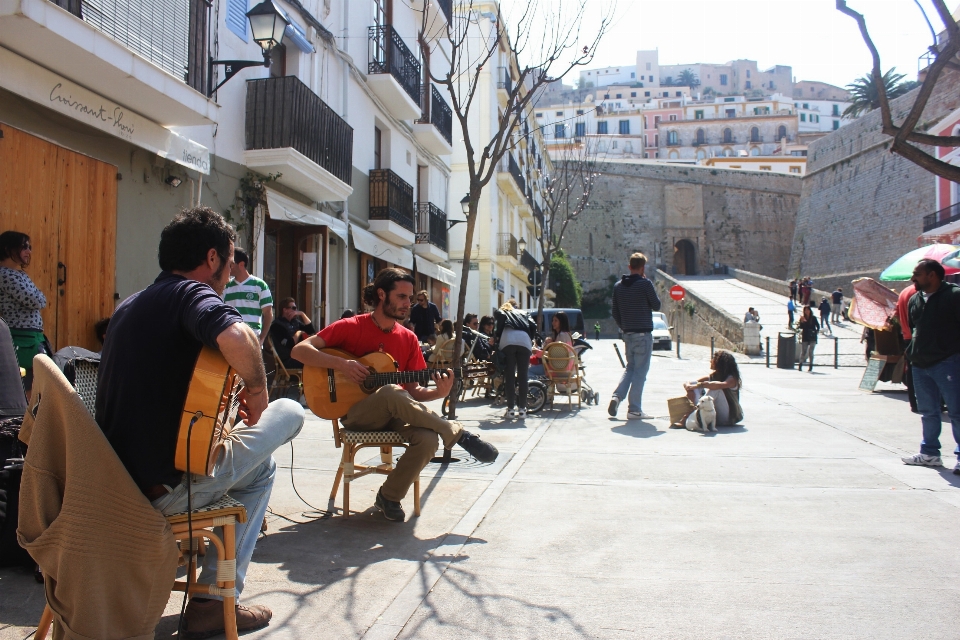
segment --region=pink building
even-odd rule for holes
[[[960,244],[960,185],[945,178],[935,176],[937,211],[924,217],[923,222],[923,234],[917,239],[920,245],[941,242],[951,244]],[[943,119],[929,131],[932,135],[955,136],[960,135],[960,108]],[[948,147],[936,147],[935,154],[937,158],[950,164],[960,166],[960,148]]]
[[[643,110],[643,118],[645,150],[644,158],[659,158],[659,136],[658,125],[662,122],[683,120],[683,101],[679,99],[662,99],[657,101],[657,106],[653,108],[647,108]]]

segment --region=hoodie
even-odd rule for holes
[[[623,275],[621,279],[614,287],[612,306],[612,315],[619,328],[625,333],[649,332],[653,330],[652,312],[661,310],[661,302],[657,295],[652,282],[639,274]]]

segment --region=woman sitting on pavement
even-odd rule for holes
[[[718,426],[731,426],[740,421],[743,417],[739,402],[739,393],[742,383],[737,363],[733,355],[727,351],[721,350],[716,352],[710,363],[711,373],[693,382],[683,384],[688,399],[695,406],[704,394],[711,396],[714,400]],[[681,420],[671,425],[672,428],[684,428],[686,419],[685,415]]]

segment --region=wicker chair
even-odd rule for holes
[[[566,395],[568,399],[568,406],[572,407],[572,398],[575,393],[578,400],[578,408],[581,408],[581,381],[579,363],[576,351],[570,346],[562,342],[554,342],[545,347],[542,358],[548,386],[547,393],[549,402],[553,405],[556,394]]]
[[[302,388],[303,368],[287,368],[283,363],[278,353],[275,348],[272,338],[268,336],[265,341],[272,356],[276,368],[272,384],[271,384],[268,397],[271,399],[277,399],[277,395],[275,392],[279,389],[284,392],[295,384],[301,397],[302,395]],[[294,377],[296,381],[294,384]]]

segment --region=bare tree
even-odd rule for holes
[[[462,326],[479,197],[500,168],[504,155],[520,145],[520,127],[530,115],[533,101],[546,83],[592,61],[600,41],[611,25],[612,5],[606,13],[590,0],[531,0],[528,4],[517,3],[508,27],[499,3],[454,0],[451,17],[439,38],[429,37],[436,33],[436,21],[428,10],[423,11],[420,32],[421,46],[433,49],[442,47],[451,62],[446,75],[435,74],[433,69],[427,68],[429,79],[449,96],[454,117],[460,126],[469,180],[469,208],[466,217],[466,233],[457,311],[456,327]],[[488,95],[480,88],[488,79],[483,70],[496,71],[503,65],[504,76],[495,79],[507,95],[505,104],[501,104],[494,127],[490,130],[483,124],[471,126],[474,114],[482,111],[482,102]],[[583,25],[598,13],[597,26],[588,36],[582,33]],[[454,361],[458,363],[461,353],[460,341],[456,341]],[[449,417],[455,417],[456,396],[450,402]],[[498,64],[502,53],[505,63]]]
[[[602,139],[586,137],[579,142],[563,147],[555,146],[551,154],[553,162],[553,173],[547,178],[544,193],[545,204],[541,224],[541,232],[538,239],[542,254],[541,283],[544,290],[548,281],[552,257],[561,248],[566,231],[570,223],[577,219],[589,205],[597,181],[600,175],[599,166],[602,161],[601,152]],[[543,317],[544,297],[542,290],[538,302],[538,317]]]
[[[944,37],[941,41],[918,1],[914,0],[925,18],[933,37],[933,43],[929,48],[933,60],[928,69],[909,113],[900,125],[894,124],[888,95],[884,83],[879,52],[868,31],[864,15],[847,6],[846,0],[836,0],[836,9],[857,21],[863,39],[872,56],[873,65],[871,74],[877,90],[882,122],[881,132],[893,138],[890,150],[934,174],[960,183],[960,167],[941,161],[918,147],[916,144],[945,147],[960,147],[960,136],[939,136],[927,134],[916,130],[918,123],[939,79],[945,69],[960,70],[960,60],[956,57],[960,49],[960,29],[943,0],[931,0],[945,28]]]

